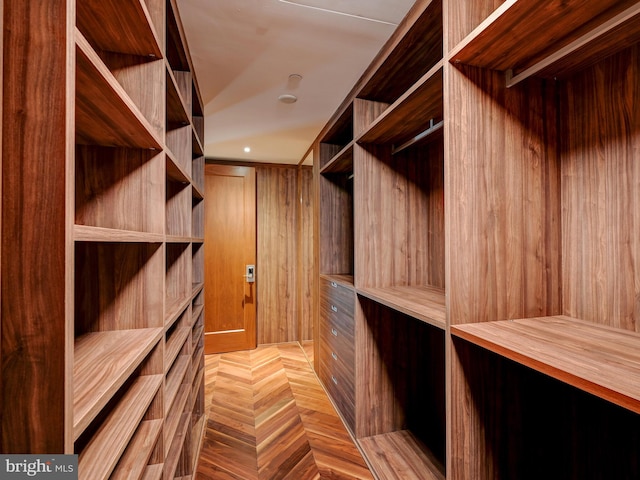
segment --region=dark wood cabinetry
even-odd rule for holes
[[[2,1],[4,93],[2,131],[2,368],[3,394],[1,403],[2,453],[78,454],[80,479],[128,479],[191,478],[198,455],[204,426],[202,262],[202,104],[174,0],[97,1]]]
[[[636,0],[583,5],[577,1],[424,0],[416,4],[315,142],[319,271],[322,284],[347,274],[354,299],[355,422],[330,384],[330,363],[321,360],[315,367],[380,478],[496,479],[501,478],[635,478],[638,474],[637,414],[640,408],[637,250],[640,200],[636,194],[638,150],[640,4]],[[323,328],[327,294],[320,286],[317,323]],[[331,351],[330,342],[319,331],[319,352]]]

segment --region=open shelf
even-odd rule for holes
[[[171,409],[173,404],[177,397],[181,386],[184,382],[186,372],[190,365],[190,355],[180,355],[175,361],[168,373],[165,388],[165,415],[168,415]],[[182,411],[182,407],[178,410]]]
[[[74,351],[74,374],[73,378],[74,392],[74,438],[77,439],[84,430],[106,404],[112,396],[125,382],[160,339],[162,329],[156,328],[148,329],[122,330],[86,334],[76,339]]]
[[[174,323],[179,316],[189,305],[191,301],[191,297],[186,296],[185,297],[172,299],[167,299],[167,304],[165,308],[165,326],[168,326]]]
[[[174,478],[175,473],[179,463],[181,456],[183,445],[187,446],[185,442],[189,424],[190,415],[184,412],[179,418],[179,423],[177,427],[174,439],[167,452],[163,472],[163,478]]]
[[[184,345],[191,332],[190,323],[187,315],[188,311],[185,311],[181,319],[172,326],[173,328],[168,329],[166,338],[164,360],[165,370],[167,370],[172,364]]]
[[[110,242],[133,243],[162,243],[165,238],[164,234],[160,234],[140,232],[124,230],[106,228],[81,225],[74,225],[74,240],[86,242]]]
[[[190,64],[186,46],[187,45],[185,36],[175,0],[167,0],[166,4],[167,26],[166,24],[167,34],[166,58],[172,70],[177,70],[186,71],[190,70]]]
[[[76,19],[77,27],[94,47],[105,51],[159,58],[163,57],[159,39],[152,21],[145,0],[134,0],[123,2],[116,0],[84,0],[76,4]]]
[[[393,103],[439,61],[443,59],[443,43],[442,0],[432,0],[417,3],[397,29],[395,34],[383,48],[379,56],[374,59],[369,69],[372,73],[365,73],[364,77],[369,77],[358,94],[359,98],[389,103]]]
[[[155,464],[147,466],[141,480],[161,480],[163,472],[164,464],[160,463],[161,464]]]
[[[585,4],[579,0],[508,0],[499,7],[453,49],[449,57],[451,62],[472,65],[502,71],[512,70],[517,75],[525,72],[523,77],[534,75],[553,77],[576,71],[617,51],[625,46],[640,40],[640,7],[635,0],[607,0]]]
[[[161,149],[161,143],[154,132],[154,129],[112,74],[79,31],[76,29],[76,143],[109,146],[121,146],[138,148]]]
[[[377,118],[365,132],[356,139],[360,143],[395,144],[405,142],[424,131],[433,119],[441,119],[443,115],[443,70],[442,59],[426,73],[423,77]]]
[[[190,183],[190,177],[186,170],[177,160],[174,155],[171,151],[166,151],[166,174],[169,179],[175,182],[179,183],[186,184]]]
[[[408,480],[412,479],[419,480],[445,480],[445,468],[431,453],[411,432],[404,430],[358,439],[358,443],[378,476],[388,480]]]
[[[536,318],[458,325],[450,327],[452,334],[522,364],[604,399],[640,414],[640,334],[600,325],[565,316],[553,316]]]
[[[397,310],[431,325],[444,330],[446,327],[446,316],[445,293],[444,289],[438,287],[424,286],[391,286],[393,287],[375,288],[361,288],[357,289],[357,293],[393,309]]]
[[[183,95],[172,70],[167,69],[166,77],[167,87],[167,112],[166,112],[168,123],[175,126],[183,126],[190,125],[190,109]]]
[[[153,420],[145,420],[141,422],[134,436],[110,477],[109,480],[126,480],[142,478],[151,455],[162,430],[163,423],[162,419],[157,419]]]
[[[354,136],[353,117],[354,113],[353,104],[351,103],[345,107],[325,134],[320,144],[320,169],[323,170],[332,160],[335,156],[353,142]]]
[[[97,480],[107,479],[125,450],[151,402],[162,384],[163,375],[138,376],[101,425],[97,432],[79,454],[78,467],[80,478],[89,478]]]
[[[354,141],[352,141],[348,144],[325,164],[320,171],[321,174],[334,173],[349,173],[353,172],[353,151]]]

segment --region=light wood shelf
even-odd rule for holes
[[[165,308],[165,321],[164,323],[165,327],[172,325],[175,321],[188,307],[190,305],[191,299],[190,297],[184,297],[180,298],[168,298]]]
[[[163,478],[174,478],[175,472],[179,462],[183,446],[185,444],[186,436],[189,424],[189,414],[185,413],[179,417],[179,423],[172,443],[166,455],[166,459],[163,472]]]
[[[588,9],[578,0],[565,1],[561,0],[508,0],[501,5],[452,50],[449,56],[450,62],[472,65],[502,71],[513,70],[516,74],[532,68],[531,74],[550,77],[576,71],[595,60],[611,55],[623,46],[640,40],[640,24],[637,20],[640,10],[635,0],[607,0],[589,4]]]
[[[142,0],[134,0],[123,2],[116,0],[85,0],[77,3],[76,23],[79,29],[91,44],[100,49],[105,51],[157,58],[162,58],[161,44],[150,16],[146,3]]]
[[[178,326],[167,340],[165,347],[165,370],[168,370],[180,352],[191,332],[191,328],[184,326]]]
[[[79,477],[100,480],[108,478],[130,441],[148,407],[162,384],[163,379],[162,375],[139,376],[120,400],[92,438],[79,455],[78,461]]]
[[[165,415],[168,415],[177,396],[185,377],[185,374],[190,365],[191,360],[189,355],[180,355],[173,364],[170,370],[168,370],[167,379],[165,387]]]
[[[202,141],[196,132],[194,126],[192,138],[192,142],[193,152],[194,156],[203,156],[204,154],[204,148],[202,142]]]
[[[425,125],[429,125],[430,121],[434,119],[441,119],[443,115],[443,61],[441,60],[424,75],[421,79],[399,98],[381,115],[377,118],[365,132],[356,139],[358,143],[371,143],[382,144],[403,143],[425,130]]]
[[[175,77],[170,67],[167,67],[167,110],[166,115],[169,126],[185,126],[190,125],[190,109],[188,109],[187,104],[179,88]]]
[[[172,235],[167,235],[166,238],[166,242],[169,244],[188,244],[192,242],[192,237],[190,236]]]
[[[351,141],[320,169],[320,173],[324,174],[331,173],[348,173],[353,172],[353,147],[355,142]]]
[[[142,478],[147,467],[148,462],[159,438],[163,427],[163,419],[157,419],[153,420],[146,420],[141,422],[133,438],[119,462],[109,480],[125,480],[138,479]]]
[[[191,183],[191,179],[189,175],[182,165],[177,161],[174,155],[170,150],[166,150],[166,169],[167,177],[172,180],[179,183],[186,184]]]
[[[74,410],[74,439],[78,437],[139,365],[160,339],[162,329],[152,328],[148,329],[126,330],[89,333],[76,339],[74,351],[74,371],[73,376],[74,394],[73,398]]]
[[[358,442],[368,461],[372,464],[377,475],[388,480],[445,480],[445,474],[444,467],[431,453],[410,431],[404,430],[397,431],[359,439]]]
[[[158,234],[123,230],[81,225],[75,225],[74,230],[74,240],[86,242],[109,242],[132,243],[163,243],[166,237],[162,234]]]
[[[592,394],[640,414],[640,334],[596,324],[565,316],[546,317],[457,325],[451,327],[452,334]]]
[[[393,309],[404,313],[443,330],[446,328],[446,317],[445,292],[442,288],[427,286],[390,286],[392,287],[375,288],[371,287],[365,288],[358,288],[357,293]]]
[[[161,149],[161,144],[151,125],[114,77],[80,32],[76,28],[75,32],[76,42],[76,143],[152,149]]]
[[[193,307],[193,311],[192,316],[194,323],[200,315],[204,309],[204,305],[202,304],[198,305],[194,305]]]
[[[204,286],[204,283],[202,282],[198,282],[200,283],[196,283],[192,284],[192,294],[191,299],[193,300],[197,295],[199,293],[203,290]]]
[[[164,446],[165,450],[165,464],[171,460],[171,449],[175,446],[175,442],[182,442],[182,438],[180,436],[181,429],[180,428],[181,420],[188,414],[184,411],[189,395],[190,389],[188,384],[182,384],[175,401],[175,408],[170,411],[166,416],[165,429],[165,442]],[[170,440],[174,438],[174,442]]]
[[[161,480],[163,472],[164,464],[160,463],[161,464],[155,464],[147,466],[141,480]]]

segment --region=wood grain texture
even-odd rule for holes
[[[1,295],[2,301],[0,346],[2,394],[0,398],[1,422],[0,450],[4,453],[63,453],[70,448],[70,408],[71,388],[64,380],[70,369],[72,354],[67,348],[71,341],[72,298],[69,294],[73,281],[66,266],[73,256],[68,217],[66,159],[74,144],[67,129],[72,119],[68,112],[67,87],[73,83],[73,74],[69,67],[73,52],[63,47],[71,40],[66,1],[47,0],[36,2],[2,2],[3,25],[2,56],[3,61],[2,128],[2,196]]]
[[[145,0],[135,0],[123,5],[116,0],[99,1],[95,0],[79,2],[77,9],[76,20],[78,27],[94,46],[102,50],[156,58],[162,58],[161,44]]]
[[[298,168],[279,168],[257,167],[257,228],[258,242],[257,247],[259,271],[258,334],[258,344],[278,343],[298,340],[298,278],[297,271],[298,239],[300,200],[298,188]]]
[[[452,327],[453,334],[541,372],[640,414],[640,357],[637,350],[640,345],[640,334],[598,325],[564,316],[549,317],[463,325]]]
[[[450,59],[457,62],[499,70],[514,69],[523,69],[566,45],[577,38],[635,3],[635,0],[617,1],[611,0],[590,4],[587,9],[580,1],[549,0],[542,2],[509,0],[505,2],[483,21],[452,51]],[[608,40],[614,44],[619,43],[620,37]],[[635,32],[639,28],[635,21]]]
[[[392,157],[390,146],[356,146],[355,157],[356,191],[354,209],[357,213],[355,222],[356,266],[355,283],[357,287],[373,287],[430,285],[444,288],[444,190],[443,149],[441,141],[424,147],[406,150]]]
[[[125,451],[128,443],[134,433],[146,410],[162,384],[162,375],[139,376],[117,402],[97,431],[79,453],[78,462],[78,473],[80,478],[89,478],[99,480],[107,479],[117,464],[121,454]]]
[[[77,336],[90,332],[155,327],[162,327],[163,307],[163,284],[157,280],[164,275],[164,250],[160,244],[83,243],[76,243],[75,296],[75,331]]]
[[[75,160],[75,194],[76,224],[139,232],[163,234],[165,224],[163,202],[164,181],[164,159],[162,154],[148,150],[138,150],[77,145]]]
[[[260,266],[257,262],[256,249],[256,185],[255,168],[208,164],[205,168],[206,172],[205,231],[205,303],[207,307],[205,311],[205,342],[227,351],[255,347],[257,339],[255,315],[256,309],[257,289],[262,282]],[[256,265],[256,282],[252,284],[245,281],[245,266],[249,264]],[[231,333],[214,333],[227,331]]]
[[[356,316],[356,438],[363,438],[407,429],[419,439],[440,463],[444,464],[445,442],[445,332],[363,297],[358,297]]]
[[[640,113],[637,105],[640,100],[640,49],[633,47],[611,58],[563,83],[561,91],[562,133],[562,205],[563,306],[565,314],[609,326],[640,332],[640,260],[637,254],[640,249],[640,203],[638,153],[640,146]]]
[[[453,355],[458,360],[469,390],[465,402],[467,423],[454,423],[454,431],[461,432],[466,448],[460,449],[447,468],[449,478],[459,480],[473,478],[485,480],[501,479],[574,478],[633,478],[638,475],[638,449],[640,416],[512,361],[454,337],[453,342]]]
[[[300,194],[300,206],[298,210],[298,255],[297,278],[296,282],[299,296],[297,313],[298,317],[298,342],[313,340],[313,286],[317,273],[313,258],[314,235],[317,235],[313,222],[314,197],[313,192],[313,169],[301,166],[298,170],[298,187]]]
[[[155,130],[159,137],[165,129],[166,108],[166,102],[157,100],[165,97],[165,74],[166,66],[165,61],[129,55],[125,55],[102,51],[97,51],[100,56],[118,82],[124,89],[130,98]]]
[[[253,351],[207,356],[206,390],[209,415],[205,442],[196,475],[197,479],[261,479],[294,478],[302,480],[323,478],[348,479],[368,479],[373,478],[362,458],[320,385],[301,347],[296,343],[262,346]]]
[[[445,200],[448,221],[447,284],[456,287],[447,292],[450,324],[552,315],[560,313],[561,305],[560,262],[560,179],[557,146],[555,91],[554,86],[543,81],[532,80],[506,90],[499,74],[467,67],[464,74],[453,68],[449,69],[449,83],[444,87],[449,96],[451,112],[445,130],[446,165]],[[465,117],[458,117],[456,112],[466,112]]]
[[[192,160],[192,138],[191,125],[180,123],[174,124],[170,124],[165,133],[165,139],[167,148],[172,154],[176,162],[187,175],[189,179],[191,178]]]
[[[404,313],[431,325],[444,330],[446,327],[446,299],[444,289],[438,287],[420,286],[392,286],[381,288],[358,288],[358,294],[369,298],[377,302]]]
[[[193,199],[190,185],[178,182],[167,181],[165,185],[166,193],[166,197],[165,212],[166,216],[165,231],[167,235],[185,237],[191,237],[192,231],[192,205]]]
[[[319,237],[320,241],[319,262],[319,269],[321,274],[348,274],[353,275],[354,267],[354,236],[353,213],[353,180],[349,179],[349,175],[324,175],[319,177]]]
[[[373,61],[361,79],[364,83],[359,90],[359,97],[388,103],[393,103],[440,60],[443,54],[442,38],[443,34],[442,9],[442,0],[421,0],[416,2],[394,33]]]
[[[407,480],[411,479],[420,480],[445,480],[444,466],[439,461],[433,458],[421,443],[408,431],[398,431],[360,439],[359,443],[368,459],[372,464],[374,470],[379,478],[387,480]]]
[[[78,437],[128,378],[141,364],[143,360],[160,339],[161,329],[138,329],[107,332],[88,333],[77,338],[75,342],[74,355],[73,395],[74,439]]]
[[[161,143],[152,125],[140,111],[133,101],[79,31],[76,28],[76,142],[86,144],[160,149]]]
[[[369,126],[357,139],[361,143],[392,143],[398,145],[406,142],[427,129],[431,120],[443,118],[442,73],[442,61],[440,61],[402,95]]]

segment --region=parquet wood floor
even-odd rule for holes
[[[205,437],[195,478],[199,480],[215,479],[230,480],[303,480],[328,479],[345,480],[373,478],[360,453],[354,444],[320,384],[311,366],[313,350],[312,343],[302,345],[295,343],[261,346],[254,350],[206,356],[205,390],[208,418]]]

